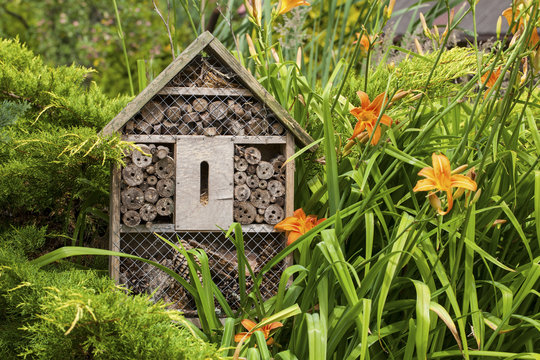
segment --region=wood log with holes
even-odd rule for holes
[[[284,211],[282,207],[275,204],[274,204],[267,206],[264,216],[265,219],[268,224],[274,225],[278,223],[284,219]]]
[[[234,173],[234,183],[237,185],[242,185],[246,183],[247,176],[245,172],[241,171],[238,171]]]
[[[253,136],[259,136],[266,135],[269,126],[267,121],[259,118],[255,118],[249,121],[248,121],[245,127],[245,129],[246,135]]]
[[[259,186],[258,186],[259,188],[265,190],[263,189],[267,189],[267,184],[268,184],[266,180],[260,180],[259,182]]]
[[[125,184],[129,186],[136,186],[142,184],[144,180],[144,177],[143,170],[139,167],[134,164],[130,164],[125,167],[122,171],[122,179]]]
[[[142,150],[140,151],[136,149],[132,151],[132,160],[135,165],[141,168],[144,168],[150,165],[152,162],[151,150],[150,147],[144,144],[135,144]]]
[[[247,185],[243,184],[239,185],[234,188],[234,195],[235,199],[242,202],[247,201],[248,201],[251,195],[251,191],[250,189]]]
[[[225,119],[227,115],[228,109],[227,105],[224,102],[220,101],[214,101],[208,105],[208,110],[209,114],[213,120],[221,120]]]
[[[268,182],[268,184],[267,188],[271,195],[271,196],[276,197],[280,197],[284,195],[285,193],[285,187],[282,182],[281,182],[277,180],[272,180]]]
[[[175,188],[175,184],[173,180],[171,179],[163,179],[158,181],[156,185],[156,189],[158,193],[161,197],[170,197],[174,195]]]
[[[140,219],[146,222],[150,222],[154,220],[155,219],[157,215],[157,211],[155,206],[147,203],[143,205],[139,211]]]
[[[125,214],[128,210],[127,206],[126,205],[122,205],[121,204],[120,209],[121,214]]]
[[[170,157],[168,156],[158,161],[155,166],[155,172],[159,179],[166,179],[170,178],[174,175],[175,171],[175,165],[174,160]]]
[[[258,188],[259,182],[259,178],[255,175],[251,175],[246,178],[246,183],[249,188],[254,189]]]
[[[285,200],[283,196],[281,197],[272,197],[271,200],[272,203],[277,205],[281,207],[283,207],[285,204]]]
[[[144,191],[144,197],[145,201],[149,203],[154,204],[158,201],[159,197],[159,194],[156,188],[150,187]]]
[[[134,227],[140,224],[141,219],[139,214],[137,211],[133,210],[129,210],[123,215],[122,220],[125,225],[129,227]]]
[[[149,186],[155,186],[158,182],[157,176],[151,175],[147,177],[146,181]]]
[[[262,161],[257,165],[256,172],[256,173],[259,178],[259,179],[266,180],[271,179],[274,174],[274,169],[272,164],[268,162],[264,161]]]
[[[254,205],[256,208],[260,208],[265,209],[270,205],[271,196],[269,192],[266,190],[261,189],[257,188],[251,192],[250,201],[250,203]]]
[[[145,168],[146,174],[147,172],[150,176],[151,175],[155,173],[155,169],[154,165],[150,165]]]
[[[126,206],[130,210],[137,210],[141,208],[144,203],[144,192],[140,189],[136,187],[130,187],[125,190],[121,192],[121,199],[122,205]]]
[[[164,111],[163,107],[159,102],[155,101],[150,101],[142,108],[140,112],[142,119],[148,123],[148,124],[153,125],[160,123],[163,119],[164,115]]]
[[[256,165],[261,161],[262,156],[260,150],[254,147],[249,147],[244,150],[244,155],[246,160],[249,164]]]
[[[174,203],[172,199],[170,198],[161,198],[156,204],[156,209],[158,214],[162,216],[168,216],[172,214],[173,213]]]
[[[247,225],[253,223],[257,214],[256,208],[252,204],[248,202],[237,202],[234,206],[234,212],[233,210],[234,220],[243,225]]]
[[[157,156],[159,160],[166,158],[169,154],[170,151],[168,147],[164,146],[157,146],[156,156]]]
[[[237,158],[239,159],[235,159],[234,164],[235,170],[240,172],[244,172],[246,171],[248,167],[248,163],[246,159],[242,157]]]
[[[196,98],[198,99],[193,100],[191,104],[193,111],[200,113],[206,111],[208,107],[208,101],[202,98]]]
[[[252,165],[250,164],[246,170],[246,174],[251,175],[255,175],[256,177],[256,171],[257,167],[256,165]]]

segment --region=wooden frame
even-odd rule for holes
[[[120,251],[120,233],[121,229],[120,220],[120,190],[121,172],[118,165],[113,165],[111,169],[110,204],[110,208],[109,240],[109,248],[113,251]],[[110,256],[109,261],[110,276],[118,283],[119,277],[119,258],[116,256]]]

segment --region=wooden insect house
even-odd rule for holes
[[[105,135],[119,132],[125,140],[135,142],[144,153],[135,150],[125,157],[125,167],[113,169],[111,189],[110,228],[110,249],[157,261],[189,279],[185,259],[168,245],[156,237],[156,233],[174,242],[181,241],[185,248],[201,248],[208,256],[212,278],[234,310],[239,304],[236,248],[220,229],[227,229],[234,221],[241,224],[249,263],[256,273],[278,252],[285,247],[285,234],[274,230],[274,225],[293,213],[294,162],[284,165],[284,160],[293,154],[295,145],[304,146],[314,141],[216,38],[207,32],[200,36],[111,121],[101,132]],[[187,313],[194,313],[194,302],[182,287],[166,274],[142,262],[124,258],[111,258],[111,276],[137,293],[154,293],[154,299],[162,299]],[[286,264],[282,263],[266,275],[261,285],[262,295],[268,298],[276,292],[279,279]]]

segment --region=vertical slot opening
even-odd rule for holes
[[[209,199],[208,186],[208,182],[209,166],[207,162],[203,161],[200,165],[200,203],[204,206],[208,204]]]

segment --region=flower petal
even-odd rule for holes
[[[288,236],[287,241],[287,246],[291,244],[299,238],[303,234],[297,231],[291,231]]]
[[[245,340],[247,340],[251,335],[246,332],[243,332],[236,334],[234,338],[235,342],[240,342],[245,336]]]
[[[388,99],[385,92],[384,92],[380,94],[373,100],[373,101],[369,107],[370,110],[374,110],[372,111],[378,116],[381,110],[383,103],[388,101]]]
[[[429,179],[435,180],[435,174],[433,168],[429,167],[425,167],[419,171],[417,175],[425,177]]]
[[[389,127],[392,125],[393,121],[393,120],[390,116],[386,115],[382,115],[380,122],[381,123]]]
[[[371,141],[371,145],[375,146],[378,142],[381,136],[381,127],[379,126],[378,125],[374,132],[374,134]]]
[[[257,325],[254,321],[247,319],[245,319],[241,321],[241,324],[249,331],[250,331]]]
[[[447,199],[448,207],[446,211],[442,211],[440,208],[438,211],[438,213],[442,216],[443,216],[449,213],[453,206],[453,199],[451,190],[450,190],[446,192],[447,194]]]
[[[295,210],[293,214],[293,216],[299,219],[304,220],[306,219],[306,215],[303,209],[302,208],[298,208],[300,209]]]
[[[370,101],[368,95],[364,92],[360,90],[358,92],[357,90],[357,95],[359,98],[361,102],[361,107],[365,109],[370,105]]]
[[[440,184],[445,182],[441,180],[450,179],[451,170],[450,163],[447,157],[444,154],[438,155],[434,153],[432,155],[432,160],[435,178],[439,179]]]
[[[366,125],[364,122],[360,121],[358,121],[354,129],[353,134],[348,140],[350,140],[354,139],[358,136],[365,130],[366,126]]]
[[[468,190],[475,191],[477,190],[477,186],[476,182],[467,176],[458,174],[451,176],[451,187],[463,188]]]
[[[429,179],[422,179],[418,181],[416,185],[413,189],[413,192],[424,191],[429,191],[437,189],[436,183],[433,180]]]
[[[278,230],[287,231],[299,231],[301,227],[301,224],[299,220],[295,217],[288,217],[283,220],[274,226],[274,229]]]
[[[274,322],[270,324],[265,326],[264,328],[269,331],[271,331],[278,328],[282,327],[284,325],[280,322]]]

